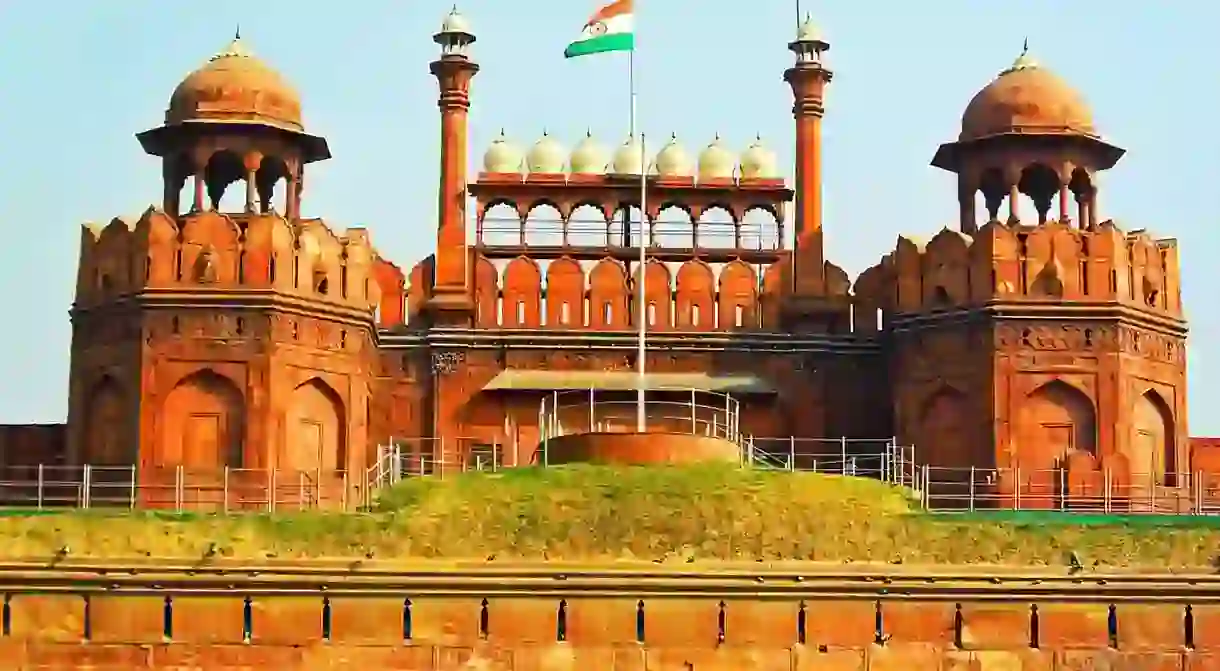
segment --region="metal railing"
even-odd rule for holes
[[[507,467],[516,467],[517,453],[515,449],[507,449],[504,441],[497,437],[490,440],[471,437],[416,437],[412,438],[392,438],[387,444],[378,446],[374,464],[367,469],[366,480],[370,491],[397,483],[405,477],[434,476],[442,477],[447,473],[458,473],[472,471],[498,471]]]
[[[920,469],[918,489],[925,509],[933,512],[1003,510],[1052,510],[1082,513],[1118,514],[1169,514],[1220,515],[1220,475],[1202,472],[1159,474],[1130,474],[1108,470],[1081,472],[1066,469],[976,468],[949,468],[924,465]]]
[[[739,422],[740,402],[729,394],[690,389],[651,391],[645,398],[644,408],[647,432],[675,433],[722,438],[737,444],[742,440]],[[627,399],[622,391],[611,392],[590,390],[555,392],[542,398],[539,410],[539,423],[543,453],[549,439],[566,435],[590,433],[633,433],[637,431],[638,404],[634,396]]]
[[[913,488],[917,485],[919,471],[914,459],[914,446],[901,445],[894,439],[821,439],[786,437],[747,437],[743,443],[743,464],[756,468],[790,471],[803,471],[874,478],[892,484]]]
[[[347,473],[340,471],[227,468],[201,469],[180,466],[145,468],[133,466],[94,466],[33,465],[0,467],[0,505],[35,509],[58,508],[142,508],[179,511],[264,512],[326,508],[348,509],[352,495]]]

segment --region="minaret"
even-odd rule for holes
[[[433,285],[427,308],[433,324],[460,325],[468,324],[473,308],[473,300],[468,283],[468,255],[466,245],[466,230],[467,140],[470,82],[480,67],[470,59],[469,48],[476,41],[468,23],[455,6],[433,39],[441,48],[441,56],[429,67],[439,83],[439,105],[441,117],[441,163],[439,185],[438,226]]]
[[[787,46],[795,54],[795,64],[785,72],[784,77],[791,87],[794,95],[793,112],[795,123],[795,246],[791,288],[796,296],[802,298],[823,296],[825,292],[824,254],[822,229],[821,122],[824,112],[824,91],[833,74],[823,63],[823,56],[831,46],[820,37],[811,17],[807,15],[795,39]]]

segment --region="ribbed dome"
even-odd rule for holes
[[[703,179],[731,179],[734,175],[734,170],[736,166],[736,159],[732,152],[725,149],[718,134],[713,141],[701,153],[698,160],[698,178]]]
[[[779,177],[778,163],[775,153],[764,145],[760,137],[756,137],[755,141],[742,153],[740,164],[740,176],[744,179],[774,179]]]
[[[657,155],[654,162],[654,167],[657,174],[664,177],[692,177],[694,173],[692,162],[684,147],[679,143],[674,134],[670,141]]]
[[[615,152],[612,164],[612,173],[620,175],[641,175],[644,171],[645,159],[642,145],[632,136]]]
[[[570,158],[570,170],[572,174],[597,175],[602,175],[606,173],[610,160],[609,151],[588,132],[586,136],[574,149]]]
[[[172,125],[193,122],[217,122],[262,124],[299,132],[303,130],[300,96],[279,74],[249,52],[238,35],[226,48],[211,58],[205,65],[188,75],[173,91],[165,117],[165,124]]]
[[[507,138],[503,130],[500,134],[492,143],[484,155],[483,163],[485,173],[521,173],[524,163],[524,154],[518,146]]]
[[[528,170],[531,174],[563,174],[567,158],[567,153],[563,146],[551,137],[548,133],[544,132],[543,136],[538,141],[530,150],[526,159]]]
[[[1031,135],[1084,135],[1095,136],[1092,113],[1077,91],[1048,69],[1041,67],[1024,50],[1013,64],[973,97],[963,114],[960,140],[969,140],[988,136],[1012,133]]]

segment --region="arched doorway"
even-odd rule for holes
[[[329,385],[316,377],[301,385],[294,391],[289,411],[287,436],[278,466],[285,471],[331,472],[343,469],[346,459],[346,426],[343,401]]]
[[[1130,465],[1132,483],[1150,487],[1159,484],[1174,487],[1177,483],[1178,462],[1172,412],[1161,396],[1149,389],[1137,399],[1133,411],[1133,434],[1128,458]]]
[[[1020,411],[1018,427],[1016,461],[1021,467],[1020,483],[1023,507],[1044,507],[1052,504],[1053,496],[1062,488],[1065,473],[1071,459],[1079,453],[1096,458],[1097,425],[1094,406],[1090,398],[1082,391],[1062,381],[1056,380],[1043,385],[1028,395]]]
[[[915,458],[919,463],[927,466],[927,481],[924,485],[929,504],[936,507],[967,507],[973,509],[977,503],[973,495],[983,493],[972,486],[971,478],[977,473],[972,469],[974,446],[970,445],[971,436],[967,435],[964,420],[969,405],[965,394],[951,387],[942,387],[926,399],[921,407],[919,433],[915,442]]]
[[[968,468],[972,465],[970,452],[962,454],[962,448],[971,449],[965,443],[969,438],[964,435],[964,420],[967,410],[967,400],[964,393],[950,387],[942,387],[924,401],[921,412],[920,433],[916,446],[916,460],[935,468],[960,467]]]
[[[87,397],[84,427],[84,450],[82,456],[83,463],[97,466],[118,467],[130,467],[135,465],[137,446],[129,440],[125,429],[128,424],[124,415],[124,402],[122,388],[114,378],[107,375],[94,385]]]
[[[245,405],[242,393],[232,381],[209,370],[202,370],[183,378],[166,397],[161,414],[158,449],[151,465],[155,467],[168,467],[181,466],[194,471],[215,473],[226,467],[241,467],[243,463],[243,447],[245,428]]]

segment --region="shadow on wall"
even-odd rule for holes
[[[29,425],[0,425],[0,466],[54,465],[63,464],[66,456],[66,424],[31,424]]]

